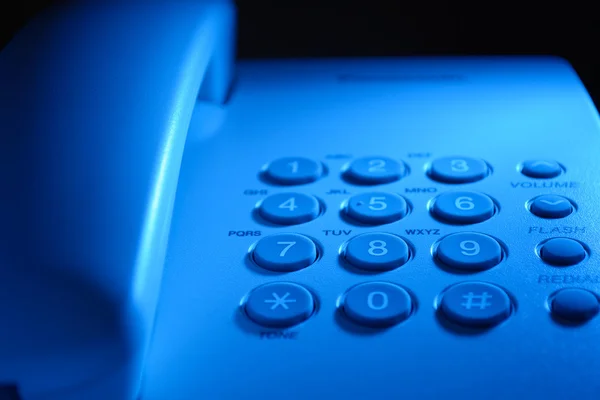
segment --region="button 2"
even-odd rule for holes
[[[405,173],[405,165],[387,157],[365,157],[353,161],[346,169],[343,173],[344,178],[351,183],[367,185],[373,185],[387,183],[395,181],[401,178]]]
[[[508,318],[511,312],[512,305],[509,297],[504,290],[497,286],[488,283],[480,282],[464,282],[449,287],[442,295],[439,310],[449,321],[463,326],[480,328],[493,326]]]
[[[295,185],[308,183],[318,180],[323,174],[323,164],[303,157],[288,157],[278,159],[268,164],[263,172],[266,179],[273,183],[281,185]]]
[[[352,238],[347,244],[342,254],[342,256],[347,262],[356,267],[368,271],[385,271],[394,269],[403,265],[407,262],[410,256],[410,251],[406,242],[398,236],[386,233],[365,233]]]
[[[399,286],[391,283],[383,282],[370,282],[357,285],[349,289],[345,294],[342,305],[345,315],[356,323],[373,327],[387,327],[398,323],[406,319],[410,316],[412,309],[412,302],[411,297],[406,290]]]
[[[317,258],[317,249],[315,243],[307,237],[299,234],[287,233],[270,235],[262,238],[256,245],[252,253],[253,259],[260,267],[277,272],[285,272],[296,271],[307,267],[314,263]]]
[[[523,162],[521,169],[521,173],[526,176],[533,178],[547,179],[556,177],[560,175],[563,171],[561,166],[558,162],[550,160],[531,160]]]
[[[479,233],[471,232],[462,232],[449,235],[443,238],[438,244],[435,255],[440,262],[445,265],[454,268],[467,271],[482,271],[493,267],[500,263],[502,259],[502,249],[498,241],[490,236]]]
[[[292,326],[300,323],[308,319],[313,314],[315,307],[314,299],[311,293],[305,288],[297,284],[285,282],[277,282],[263,285],[255,289],[249,294],[245,303],[245,311],[248,317],[256,323],[263,326],[277,328],[283,328]]]
[[[408,205],[404,198],[394,193],[374,192],[356,195],[351,197],[343,211],[347,216],[356,221],[361,223],[373,225],[390,223],[399,220],[407,215],[408,211]]]
[[[270,196],[264,199],[258,206],[258,212],[261,217],[270,222],[281,225],[289,225],[298,224],[310,221],[316,218],[320,212],[320,205],[318,200],[312,196],[300,193],[278,193]]]
[[[468,157],[456,156],[452,157],[439,158],[433,161],[429,169],[428,174],[431,179],[444,183],[457,184],[474,182],[485,178],[489,173],[489,169],[484,160]]]
[[[556,195],[541,195],[531,200],[529,204],[529,209],[531,213],[541,218],[554,219],[566,217],[572,213],[574,209],[574,207],[570,200],[564,197]]]
[[[462,192],[451,192],[445,193],[435,198],[430,211],[435,218],[444,222],[455,224],[472,224],[484,221],[492,217],[495,212],[495,204],[489,197],[482,193],[461,191]]]

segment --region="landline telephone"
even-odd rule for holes
[[[1,219],[0,264],[0,394],[28,400],[115,399],[167,400],[188,399],[428,398],[495,399],[515,398],[592,399],[600,394],[600,343],[597,209],[600,137],[599,116],[578,77],[565,60],[549,57],[435,58],[256,61],[234,62],[234,8],[229,2],[215,2],[71,6],[47,12],[32,20],[0,54]]]

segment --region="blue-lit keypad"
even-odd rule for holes
[[[542,218],[551,219],[563,218],[571,214],[574,209],[572,202],[568,199],[562,196],[547,194],[536,197],[529,202],[529,210],[535,215]]]
[[[521,169],[521,173],[526,176],[531,178],[546,179],[553,178],[559,176],[563,171],[561,166],[558,162],[551,160],[528,160],[523,163]]]
[[[465,271],[479,271],[488,269],[493,267],[500,263],[502,259],[502,248],[497,240],[488,235],[472,232],[461,232],[445,236],[439,243],[435,252],[437,260],[446,266]]]
[[[484,178],[489,174],[489,168],[486,162],[480,159],[468,157],[456,156],[452,157],[446,157],[437,159],[432,162],[428,172],[429,177],[436,181],[444,183],[455,184],[475,182]]]
[[[482,282],[462,282],[454,285],[446,289],[442,296],[439,306],[439,310],[446,319],[456,324],[468,327],[472,327],[481,328],[496,325],[509,317],[511,313],[512,306],[510,298],[503,289],[493,284]]]
[[[281,328],[289,327],[300,323],[308,319],[313,313],[315,309],[315,302],[313,296],[309,290],[298,284],[287,282],[276,282],[263,285],[250,292],[244,305],[245,312],[251,320],[258,324],[266,327]]]
[[[454,224],[472,224],[482,222],[492,217],[495,212],[495,204],[488,196],[482,193],[462,191],[444,193],[437,197],[434,201],[430,211],[435,218],[443,222]]]
[[[320,212],[320,202],[313,196],[301,193],[278,193],[268,197],[259,203],[258,210],[259,215],[266,220],[272,223],[282,225],[292,225],[307,222],[317,218]]]
[[[369,192],[356,195],[351,197],[348,202],[343,211],[351,219],[357,222],[365,224],[374,225],[390,223],[401,219],[407,215],[408,211],[408,204],[404,198],[394,193],[376,192]]]
[[[342,303],[343,311],[347,317],[359,324],[374,327],[387,327],[398,323],[406,319],[410,316],[412,309],[412,302],[411,297],[407,291],[398,285],[386,282],[370,282],[360,284],[349,289],[346,293]]]
[[[303,235],[291,233],[284,233],[270,235],[260,239],[254,248],[252,254],[254,262],[261,267],[272,271],[281,272],[287,272],[299,270],[307,267],[314,263],[317,258],[317,248],[314,242],[309,238]]]
[[[351,183],[367,185],[373,185],[387,183],[395,181],[403,177],[406,171],[405,167],[403,163],[386,157],[381,157],[375,156],[357,159],[349,164],[343,173],[344,178]]]
[[[350,264],[363,270],[370,271],[383,271],[395,269],[405,264],[408,260],[410,256],[410,249],[406,242],[401,238],[395,235],[387,233],[364,233],[353,238],[347,243],[342,253],[342,257]]]
[[[540,249],[540,256],[542,260],[549,264],[559,266],[569,266],[574,265],[584,260],[587,254],[586,250],[582,244],[574,239],[566,238],[553,238],[543,243]]]
[[[585,289],[573,288],[565,288],[557,292],[553,297],[551,304],[551,310],[554,316],[562,320],[572,322],[579,323],[587,321],[597,315],[600,308],[599,299],[595,294]]]
[[[264,170],[264,177],[270,182],[281,185],[298,185],[313,182],[320,178],[323,174],[323,165],[319,162],[303,157],[284,157],[276,160],[268,164]]]

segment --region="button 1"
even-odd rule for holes
[[[399,220],[407,215],[408,211],[408,206],[403,197],[393,193],[374,192],[355,195],[350,198],[344,210],[347,216],[356,221],[361,223],[373,225],[390,223]]]
[[[295,185],[308,183],[318,180],[323,174],[323,167],[321,163],[302,157],[287,157],[278,159],[268,164],[264,171],[265,178],[273,183],[281,185]]]
[[[289,233],[270,235],[263,238],[256,244],[253,253],[253,259],[260,267],[277,272],[287,272],[299,270],[307,267],[314,263],[317,258],[317,249],[315,243],[304,235]]]
[[[405,173],[405,165],[390,158],[382,157],[365,157],[353,161],[343,173],[343,177],[350,182],[358,184],[371,185],[387,183],[395,181],[401,178]]]
[[[386,233],[365,233],[352,238],[347,244],[344,250],[343,255],[344,259],[349,263],[358,268],[369,271],[381,271],[392,270],[405,264],[408,260],[410,255],[410,251],[406,242],[398,236]]]
[[[571,214],[574,209],[573,205],[570,200],[564,197],[556,195],[541,195],[530,201],[529,210],[535,215],[542,218],[553,219],[562,218]]]
[[[573,322],[584,322],[594,317],[598,312],[600,307],[598,297],[590,291],[577,288],[567,288],[559,291],[555,294],[551,304],[551,310],[554,315],[561,319]]]
[[[268,327],[277,327],[281,328],[288,327],[298,324],[310,318],[315,308],[315,303],[312,294],[305,288],[297,284],[285,282],[278,282],[263,285],[253,290],[248,296],[245,306],[245,311],[249,318],[258,324]]]
[[[500,263],[502,259],[502,249],[498,241],[491,237],[480,233],[468,232],[462,232],[449,235],[445,237],[440,241],[436,251],[436,257],[444,265],[454,268],[467,271],[482,271],[493,267]]]
[[[544,179],[553,178],[559,176],[562,172],[562,167],[558,162],[549,160],[528,160],[530,161],[525,161],[522,165],[521,171],[523,175],[533,178],[540,178]]]
[[[298,224],[310,221],[318,217],[320,210],[320,205],[318,200],[312,196],[300,193],[278,193],[265,198],[259,205],[258,210],[259,215],[266,220],[273,223],[283,225],[289,225]]]
[[[429,170],[429,176],[434,180],[444,183],[454,184],[475,182],[484,178],[488,175],[489,171],[487,164],[483,160],[474,158],[456,156],[454,157],[447,157],[434,160]]]
[[[465,282],[451,286],[443,293],[440,305],[440,310],[445,317],[450,321],[464,326],[473,327],[489,327],[495,325],[508,318],[511,312],[511,300],[504,290],[497,286],[488,283],[480,282]]]
[[[462,192],[450,192],[439,195],[434,201],[430,211],[435,218],[444,222],[454,224],[472,224],[482,222],[492,217],[495,212],[495,207],[494,203],[489,197],[482,193],[461,191]]]
[[[559,266],[570,266],[578,263],[585,259],[587,252],[581,243],[575,240],[567,238],[552,238],[544,243],[541,247],[540,252],[540,256],[542,260],[549,264]]]
[[[352,287],[346,292],[343,302],[343,310],[346,316],[357,323],[373,327],[387,327],[398,323],[406,319],[410,316],[412,309],[412,302],[411,297],[406,290],[399,286],[391,283],[383,282],[368,282]]]

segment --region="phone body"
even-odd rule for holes
[[[598,392],[598,288],[596,210],[600,116],[569,62],[554,57],[420,58],[233,62],[234,9],[227,1],[195,5],[119,5],[64,9],[38,18],[1,53],[0,70],[4,90],[2,98],[4,181],[10,195],[3,198],[3,318],[0,382],[17,385],[22,399],[98,399],[383,398],[594,398]]]

